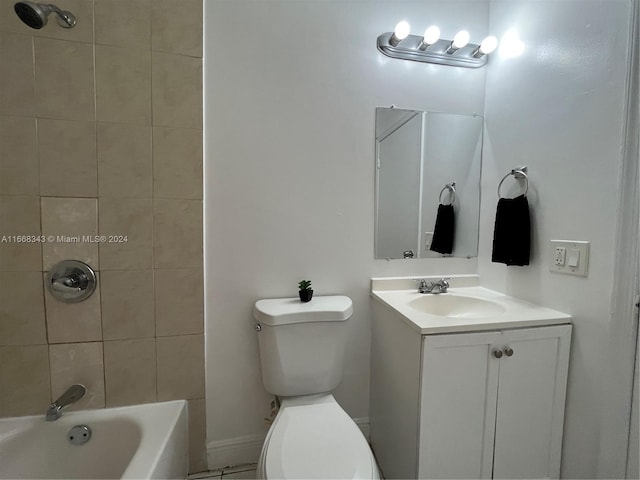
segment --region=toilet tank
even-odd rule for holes
[[[341,381],[347,331],[347,320],[351,315],[353,310],[351,298],[344,296],[316,296],[309,302],[304,303],[295,298],[257,300],[254,309],[254,317],[260,326],[258,334],[263,383],[267,391],[275,395],[284,396],[295,396],[329,392],[335,389]]]

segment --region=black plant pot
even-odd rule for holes
[[[299,297],[302,303],[303,302],[309,302],[312,298],[313,294],[313,290],[312,289],[309,289],[305,290],[299,290]]]

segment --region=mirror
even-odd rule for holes
[[[458,257],[477,257],[480,193],[480,181],[483,120],[482,116],[431,112],[393,108],[376,108],[376,162],[375,259]]]

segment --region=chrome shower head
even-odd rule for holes
[[[56,5],[35,3],[27,1],[23,1],[15,4],[14,9],[19,18],[28,26],[35,29],[41,29],[47,24],[48,16],[52,13],[56,13],[58,24],[64,28],[71,28],[75,26],[77,22],[75,17],[72,13],[59,9]]]

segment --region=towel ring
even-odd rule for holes
[[[529,185],[529,181],[527,173],[527,166],[519,167],[513,169],[504,176],[501,180],[498,186],[497,193],[498,191],[498,197],[502,198],[500,191],[503,183],[509,176],[513,176],[517,179],[524,178],[525,182],[525,190],[523,195],[527,195]]]
[[[439,197],[439,203],[444,205],[442,201],[442,194],[447,190],[449,191],[450,195],[450,203],[447,205],[453,205],[455,201],[456,195],[455,185],[456,185],[455,181],[445,185],[440,192]]]

